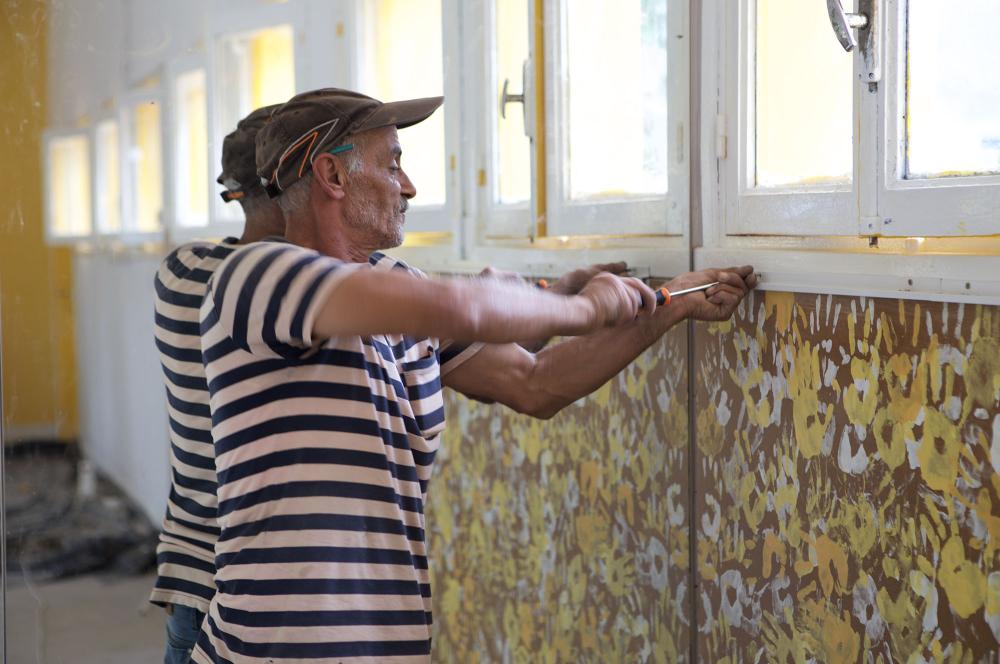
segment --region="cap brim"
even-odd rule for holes
[[[385,103],[380,106],[354,130],[354,133],[387,126],[394,126],[400,129],[414,125],[430,117],[443,103],[444,97],[425,98],[392,102]]]

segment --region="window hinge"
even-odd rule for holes
[[[715,126],[715,152],[716,158],[721,160],[727,158],[727,152],[728,144],[726,130],[726,118],[724,114],[717,114]]]

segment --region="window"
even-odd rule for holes
[[[99,235],[115,234],[122,231],[122,214],[119,127],[116,119],[106,119],[97,123],[94,134],[95,158],[95,212],[96,230]]]
[[[218,169],[223,138],[235,129],[237,123],[255,109],[272,104],[283,103],[296,94],[295,30],[292,23],[280,23],[280,16],[267,14],[260,17],[261,21],[274,20],[274,24],[235,33],[223,33],[217,37],[213,77],[216,100],[214,111],[214,137],[211,154],[216,155],[212,167]],[[242,212],[238,205],[228,205],[213,195],[215,219],[223,223],[242,223]]]
[[[687,3],[664,0],[492,0],[468,12],[465,34],[478,43],[472,50],[484,63],[467,77],[475,104],[473,123],[485,138],[475,151],[480,166],[475,183],[480,238],[603,235],[684,235],[687,227],[687,141],[688,74]]]
[[[687,217],[686,157],[685,150],[687,50],[685,13],[678,10],[683,4],[664,0],[571,0],[552,4],[550,15],[552,41],[548,45],[547,81],[552,100],[547,106],[549,153],[555,156],[548,165],[549,207],[549,232],[558,235],[638,233],[680,234]]]
[[[124,159],[126,182],[124,212],[122,230],[125,235],[140,238],[162,232],[162,215],[164,202],[161,98],[157,92],[143,92],[126,95],[123,111],[122,125],[125,129]]]
[[[958,0],[945,4],[898,0],[887,4],[886,74],[883,95],[884,120],[876,110],[869,111],[866,119],[886,128],[886,136],[879,138],[887,156],[879,169],[878,205],[871,231],[890,235],[940,236],[989,235],[1000,232],[1000,105],[1000,68],[987,64],[996,61],[995,31],[988,28],[1000,19],[1000,4],[990,0]],[[954,71],[956,63],[961,63],[961,71]]]
[[[208,171],[208,134],[206,72],[202,66],[177,73],[172,80],[172,100],[173,122],[172,141],[173,187],[174,191],[173,208],[176,225],[183,227],[205,227],[209,222],[209,183],[214,180],[215,174]]]
[[[1000,20],[1000,7],[989,0],[962,0],[946,5],[903,0],[859,4],[868,14],[870,27],[851,32],[859,44],[850,54],[838,42],[824,3],[793,0],[743,0],[735,3],[717,1],[709,4],[705,24],[714,28],[723,68],[719,81],[720,113],[717,120],[721,215],[725,235],[852,236],[953,236],[995,234],[1000,226],[1000,117],[994,110],[1000,101],[1000,74],[996,68],[976,66],[976,75],[955,72],[956,63],[979,64],[992,47],[990,20]]]
[[[444,95],[443,21],[441,0],[372,0],[365,3],[366,11],[364,22],[366,28],[362,48],[368,57],[360,63],[358,91],[384,101]],[[403,154],[403,166],[418,192],[407,215],[407,231],[431,231],[451,227],[445,209],[448,196],[446,162],[445,111],[442,107],[426,121],[400,131]]]
[[[92,230],[92,218],[89,140],[86,132],[50,132],[45,138],[46,212],[46,236],[50,243],[84,238],[90,235]]]

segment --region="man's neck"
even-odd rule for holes
[[[314,213],[308,217],[289,220],[286,228],[285,239],[297,245],[315,250],[321,254],[346,262],[361,263],[367,262],[369,257],[378,248],[370,248],[350,237],[339,220],[331,220],[321,224]]]
[[[267,237],[284,236],[285,232],[285,221],[278,208],[274,207],[277,214],[271,213],[261,213],[248,215],[242,235],[239,240],[239,244],[247,244],[261,240]]]

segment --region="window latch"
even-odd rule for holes
[[[861,77],[863,82],[876,83],[881,80],[881,19],[880,0],[859,0],[859,13],[845,13],[841,0],[827,0],[827,8],[833,30],[844,51],[850,52],[859,46],[864,65]],[[854,33],[854,29],[858,31],[857,38]]]

